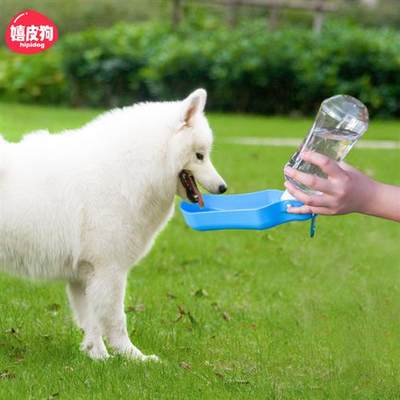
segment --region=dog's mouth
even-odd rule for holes
[[[179,173],[179,177],[182,184],[185,189],[187,197],[192,203],[198,203],[200,207],[204,207],[204,201],[201,193],[199,189],[198,188],[197,184],[193,175],[190,170],[183,170]]]

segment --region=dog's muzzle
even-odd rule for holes
[[[198,188],[197,184],[193,175],[190,170],[182,170],[179,174],[179,178],[182,184],[185,189],[187,197],[192,203],[198,203],[200,207],[204,207],[204,201],[201,193],[199,189]]]

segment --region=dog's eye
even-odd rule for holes
[[[199,160],[203,160],[204,159],[204,155],[200,153],[196,153],[196,158]]]

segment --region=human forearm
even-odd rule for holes
[[[373,181],[374,188],[371,193],[371,197],[365,201],[365,206],[359,211],[361,212],[370,215],[383,218],[388,219],[395,221],[400,222],[400,186],[390,185]]]

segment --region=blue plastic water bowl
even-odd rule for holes
[[[287,212],[287,205],[300,206],[304,203],[294,200],[288,200],[282,201],[281,198],[283,191],[277,190],[266,190],[257,192],[244,194],[226,195],[203,195],[204,201],[204,207],[201,209],[197,203],[181,202],[180,208],[186,222],[191,228],[201,231],[233,229],[262,230],[266,229],[289,222],[310,220],[313,214],[291,214]]]

